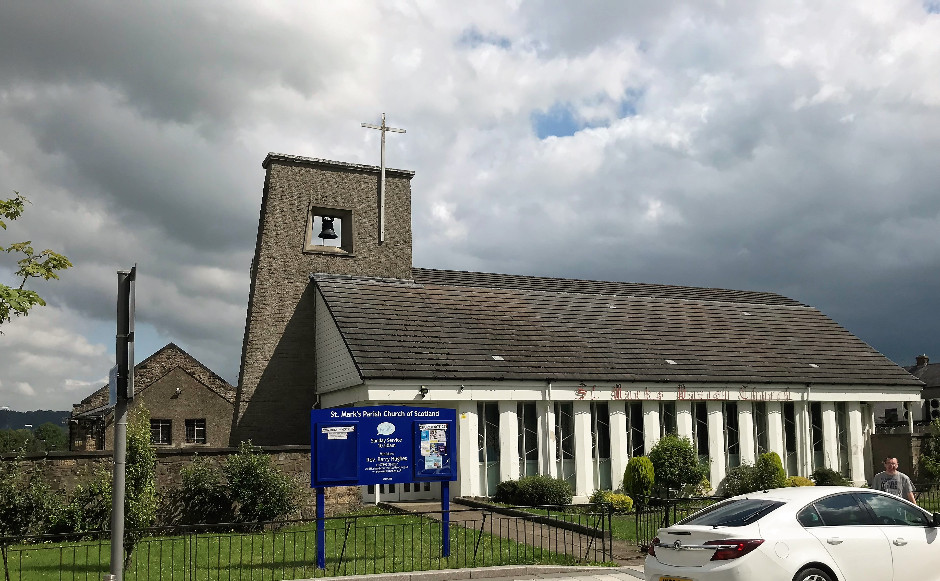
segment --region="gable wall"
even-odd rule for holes
[[[203,448],[228,446],[230,435],[233,412],[233,405],[209,389],[183,370],[177,368],[164,376],[134,398],[129,407],[129,413],[142,406],[148,410],[152,419],[170,419],[172,424],[172,448]],[[206,444],[185,444],[185,423],[186,419],[206,419]],[[113,413],[108,418],[105,430],[105,450],[113,450],[114,422]],[[180,395],[176,394],[176,388],[180,388]]]
[[[318,393],[344,388],[359,384],[362,380],[347,346],[332,317],[321,294],[317,292],[316,299],[316,349],[317,371],[317,389]]]

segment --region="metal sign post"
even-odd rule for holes
[[[111,540],[111,554],[110,573],[103,577],[105,581],[123,581],[124,549],[124,520],[127,416],[128,402],[133,397],[134,387],[134,322],[136,265],[129,271],[118,271],[117,320],[116,345],[116,383],[114,457],[112,489]]]

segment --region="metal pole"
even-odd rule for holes
[[[449,557],[451,552],[450,533],[450,505],[449,498],[450,494],[448,481],[442,481],[441,486],[442,527],[442,535],[443,539],[442,554],[443,557]]]
[[[325,491],[323,487],[316,488],[316,516],[317,520],[316,525],[317,553],[317,568],[324,570],[325,566]]]
[[[378,240],[380,244],[384,242],[385,218],[385,146],[387,126],[385,113],[382,113],[382,119],[381,142],[380,167],[380,172],[379,211],[379,238]]]
[[[112,488],[111,551],[110,574],[103,577],[104,581],[123,581],[124,549],[124,522],[127,414],[129,397],[133,397],[133,352],[134,286],[136,266],[130,271],[118,271],[118,279],[116,347],[116,364],[117,368],[116,387],[114,443],[114,459]]]

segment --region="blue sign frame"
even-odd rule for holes
[[[402,406],[373,406],[367,407],[332,408],[311,410],[311,486],[372,485],[423,482],[440,482],[455,481],[457,477],[456,436],[456,410],[444,408],[425,408]]]

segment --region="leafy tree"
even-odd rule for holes
[[[64,256],[49,249],[38,252],[34,250],[31,241],[13,243],[5,247],[0,245],[0,252],[24,255],[18,262],[18,269],[14,274],[20,282],[16,288],[0,283],[0,324],[11,321],[12,316],[25,316],[35,306],[45,306],[46,302],[34,291],[23,288],[30,278],[40,278],[46,280],[59,278],[57,272],[72,267],[71,262]],[[7,230],[7,225],[4,219],[12,221],[20,217],[24,211],[28,200],[16,191],[14,197],[6,200],[0,200],[0,228]]]
[[[699,484],[704,476],[699,464],[699,460],[691,440],[685,437],[680,437],[675,434],[667,434],[658,441],[649,452],[648,456],[653,465],[657,486],[672,490],[681,490],[687,485]]]
[[[29,443],[32,436],[31,432],[26,429],[19,429],[17,430],[0,430],[0,453],[29,452]]]
[[[67,434],[63,428],[48,421],[36,428],[33,434],[34,439],[41,444],[41,448],[46,451],[64,450],[68,450]]]

